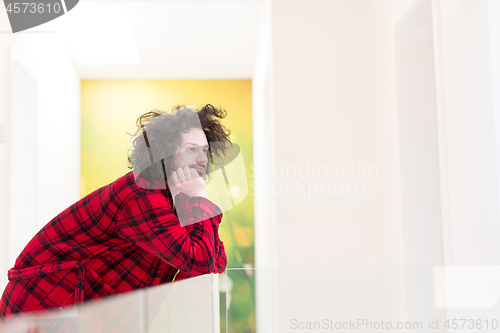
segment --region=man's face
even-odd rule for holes
[[[173,165],[175,170],[180,167],[184,168],[187,166],[195,169],[202,178],[203,178],[206,172],[208,161],[208,150],[209,146],[205,134],[201,128],[192,128],[186,133],[181,132],[181,145],[177,152],[173,157]]]

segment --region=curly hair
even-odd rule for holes
[[[198,110],[194,110],[181,105],[174,106],[171,112],[152,110],[140,116],[136,122],[137,130],[131,139],[128,154],[128,168],[138,171],[143,178],[165,181],[165,170],[173,170],[173,156],[181,145],[181,132],[187,133],[192,127],[201,128],[204,132],[209,143],[208,156],[212,168],[214,163],[214,158],[222,158],[232,144],[229,139],[230,131],[220,123],[219,119],[225,118],[228,113],[224,110],[208,104]],[[205,181],[209,179],[211,170],[207,168]],[[160,157],[153,158],[152,152],[162,153]]]

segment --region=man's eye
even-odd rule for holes
[[[194,148],[190,147],[189,146],[188,151],[194,151]]]

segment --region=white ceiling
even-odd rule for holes
[[[40,30],[56,30],[64,40],[82,79],[247,79],[252,77],[256,49],[259,17],[262,0],[169,0],[163,1],[81,0],[75,8],[58,19],[40,26]]]

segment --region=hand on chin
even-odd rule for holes
[[[168,182],[168,186],[172,197],[174,197],[179,193],[181,192],[177,189],[177,188],[172,181],[169,180]]]

